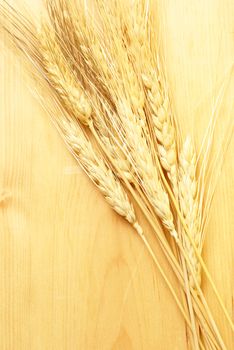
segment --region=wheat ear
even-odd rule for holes
[[[62,129],[65,140],[68,145],[72,150],[74,155],[77,156],[80,163],[90,178],[95,184],[104,196],[109,205],[121,216],[122,216],[136,229],[139,234],[143,234],[142,229],[136,220],[136,217],[134,209],[126,193],[121,184],[112,171],[101,157],[98,157],[90,141],[85,137],[83,132],[78,125],[77,125],[72,121],[63,120]]]
[[[184,309],[179,300],[175,291],[167,277],[151,247],[140,225],[137,220],[134,208],[121,184],[104,160],[98,155],[80,127],[72,120],[61,117],[57,119],[56,122],[62,132],[62,136],[71,152],[77,160],[92,181],[98,188],[114,211],[128,221],[136,231],[140,237],[159,271],[172,294],[176,302],[191,331],[191,324]]]
[[[62,125],[60,121],[63,136],[73,155],[79,162],[90,178],[96,185],[102,193],[110,205],[118,214],[122,216],[131,224],[143,241],[149,253],[153,259],[175,299],[177,304],[185,318],[187,323],[191,326],[183,308],[180,303],[171,285],[161,267],[148,242],[139,223],[137,221],[134,209],[128,197],[121,184],[106,163],[96,155],[91,143],[80,132],[80,128],[72,121],[63,120]],[[66,85],[75,83],[74,79],[65,80],[71,74],[65,74],[61,80],[60,76],[61,72],[58,67],[56,74],[50,74],[51,69],[47,71],[49,78],[49,80],[58,93],[61,89],[64,94],[62,99],[63,101],[67,98],[66,91],[77,89],[77,84],[73,85],[72,89],[67,89]],[[90,114],[86,114],[80,117],[80,113],[78,116],[79,121],[85,125],[90,125]],[[70,101],[68,100],[65,104],[65,109],[69,109]],[[54,78],[58,82],[53,82]],[[79,100],[75,101],[78,105]],[[78,94],[79,97],[84,95]],[[62,83],[62,87],[58,86]],[[78,108],[79,112],[82,108]]]
[[[197,189],[196,170],[196,154],[190,137],[187,137],[183,145],[182,150],[180,154],[179,161],[179,201],[181,212],[183,216],[190,233],[198,250],[200,250],[201,234],[199,227],[200,218],[199,213],[199,206]],[[183,228],[182,230],[182,234],[184,245],[189,257],[191,265],[193,266],[195,275],[198,283],[201,284],[201,267],[195,251],[190,241],[185,233],[183,235]],[[189,273],[189,281],[191,287],[195,288],[194,278]]]
[[[93,55],[89,57],[90,52],[89,47],[92,48],[93,42],[101,43],[102,41],[97,32],[88,33],[92,36],[88,37],[90,41],[88,48],[87,46],[87,28],[82,26],[76,30],[81,41],[79,45],[80,50],[84,50],[80,56],[84,55],[86,64],[90,63],[89,69],[92,70],[94,64],[104,84],[109,90],[109,95],[115,103],[117,113],[108,115],[109,121],[107,125],[103,125],[103,114],[101,113],[99,126],[101,125],[101,133],[108,136],[108,131],[109,125],[115,125],[118,118],[117,127],[122,124],[122,136],[120,130],[116,128],[116,133],[118,140],[114,141],[112,147],[107,148],[108,156],[115,152],[114,145],[121,145],[121,162],[119,161],[118,168],[123,167],[121,163],[124,159],[124,166],[126,165],[126,159],[137,173],[140,186],[142,186],[144,191],[150,198],[152,206],[164,225],[174,237],[178,236],[176,232],[174,224],[168,196],[161,183],[158,177],[157,170],[152,158],[151,150],[146,140],[147,128],[144,119],[144,113],[143,108],[144,104],[144,100],[137,77],[133,70],[125,49],[121,40],[117,35],[111,47],[108,45],[105,47],[100,44],[97,50],[92,51]],[[121,75],[123,83],[123,87],[116,83],[118,79],[109,80],[110,71],[115,78]],[[72,92],[74,87],[74,83],[71,79],[70,81],[63,81],[64,86],[71,83],[73,84]],[[128,178],[131,168],[127,171],[125,167],[123,173]],[[95,123],[97,123],[97,113],[92,116]],[[105,137],[104,142],[108,147],[108,137]],[[106,66],[110,68],[106,77]],[[78,83],[76,83],[74,88],[78,89]],[[59,65],[64,63],[58,62]],[[63,87],[62,91],[66,90]],[[82,41],[85,37],[86,40]]]
[[[79,81],[75,78],[74,74],[69,66],[66,61],[56,41],[55,33],[48,26],[44,24],[40,32],[40,41],[42,50],[44,67],[49,78],[49,82],[53,87],[64,104],[67,110],[74,115],[79,117],[83,124],[88,124],[91,118],[92,110],[91,106],[81,88],[77,88],[79,85]]]
[[[175,130],[171,117],[170,107],[168,94],[164,90],[163,92],[162,86],[156,73],[149,75],[142,75],[143,82],[147,90],[147,97],[150,107],[152,114],[152,120],[154,129],[154,133],[156,137],[158,145],[159,156],[161,164],[166,171],[171,182],[172,188],[177,198],[178,189],[177,178],[177,162],[176,151]]]
[[[176,137],[175,126],[172,122],[172,115],[169,100],[169,96],[164,76],[163,75],[159,57],[157,57],[158,48],[156,47],[157,37],[155,30],[155,18],[152,9],[152,4],[146,1],[135,1],[132,5],[133,14],[129,16],[122,13],[123,17],[126,21],[126,28],[128,40],[130,41],[129,50],[134,58],[133,63],[134,67],[138,73],[139,79],[143,81],[143,84],[146,90],[146,99],[150,108],[150,114],[148,115],[148,122],[153,128],[153,132],[157,141],[159,157],[162,167],[166,170],[170,180],[174,192],[177,198],[178,187],[177,180],[177,164]],[[152,45],[149,44],[149,37],[151,37]]]
[[[166,202],[166,200],[164,204],[162,200],[160,204],[160,199],[158,195],[157,197],[157,192],[152,191],[155,193],[152,195],[156,195],[156,196],[158,200],[158,208],[157,208],[160,218],[162,218],[164,225],[165,226],[167,227],[172,235],[177,238],[177,234],[174,228],[173,219],[173,217],[170,210],[170,205]],[[170,219],[170,214],[172,218],[172,220],[170,220]],[[149,164],[146,163],[147,167]],[[165,213],[165,209],[166,210],[166,216]],[[168,212],[169,214],[169,216],[167,216]],[[144,179],[143,182],[144,183],[145,183]],[[148,153],[147,151],[146,153]]]
[[[127,221],[139,230],[139,226],[136,222],[135,214],[132,206],[128,200],[128,198],[120,183],[109,168],[105,164],[102,160],[97,158],[90,142],[79,133],[79,137],[76,136],[77,128],[72,123],[64,122],[63,129],[65,133],[67,142],[78,155],[82,165],[103,194],[110,205],[118,214],[125,217]],[[44,64],[51,84],[57,92],[65,105],[65,108],[73,114],[83,125],[89,125],[92,112],[91,106],[81,88],[79,88],[79,81],[76,80],[62,55],[54,37],[48,32],[49,28],[44,26],[41,37],[43,52]]]
[[[52,28],[50,31],[48,26],[44,25],[41,30],[40,35],[43,57],[44,58],[43,62],[50,82],[53,86],[64,103],[66,109],[76,117],[83,125],[89,125],[92,120],[99,131],[100,137],[105,144],[108,150],[113,163],[118,163],[118,167],[121,171],[117,174],[121,179],[122,173],[130,182],[132,179],[132,171],[130,163],[124,155],[111,140],[109,134],[109,129],[105,127],[104,116],[106,113],[107,106],[102,109],[102,118],[98,119],[92,111],[92,106],[87,96],[88,92],[87,90],[85,94],[81,81],[76,77],[77,69],[72,70],[64,56],[60,46],[63,45],[58,38],[56,38]],[[97,102],[97,100],[93,94],[91,101],[95,99]],[[80,79],[81,77],[81,71],[80,73]]]
[[[116,130],[116,137],[115,144],[119,146],[132,166],[133,170],[136,174],[135,179],[144,192],[149,198],[152,206],[164,225],[173,237],[178,238],[173,221],[173,217],[168,196],[161,183],[157,168],[153,160],[152,151],[148,141],[148,128],[146,124],[144,110],[143,111],[144,102],[138,93],[140,89],[140,83],[134,73],[132,65],[124,54],[125,51],[122,45],[121,39],[117,35],[115,39],[116,50],[111,49],[107,46],[102,48],[103,57],[97,61],[97,67],[104,62],[104,68],[109,61],[110,70],[115,78],[121,73],[120,80],[124,83],[120,85],[107,80],[101,68],[98,72],[108,87],[109,93],[115,104],[115,109],[117,113],[108,115],[109,119],[106,127],[108,130],[108,125],[112,125]],[[121,51],[124,57],[119,57]],[[95,54],[91,61],[95,58]],[[121,124],[121,128],[117,127]]]
[[[134,209],[125,192],[122,186],[109,167],[99,158],[97,158],[90,142],[79,133],[79,137],[77,137],[77,125],[70,121],[68,122],[64,120],[62,124],[62,128],[65,139],[74,156],[78,158],[78,160],[88,175],[102,193],[110,205],[118,214],[122,216],[130,223],[140,236],[171,291],[177,303],[187,322],[189,322],[181,305],[166,276],[151,249],[144,235],[141,227],[137,221]],[[62,91],[62,100],[65,105],[65,109],[72,111],[76,116],[76,109],[72,107],[72,100],[69,100],[67,95],[68,91],[74,91],[78,89],[77,83],[76,82],[69,73],[68,67],[63,67],[63,71],[59,69],[59,64],[67,64],[60,59],[59,63],[53,62],[53,58],[49,56],[50,50],[48,50],[46,64],[49,81],[60,95]],[[92,113],[86,113],[81,116],[82,108],[78,107],[79,114],[77,116],[80,122],[87,126],[93,123],[89,121]],[[84,99],[84,95],[78,92],[77,97],[82,96],[82,103]],[[53,44],[53,48],[58,50],[57,44]],[[57,70],[53,69],[54,64],[58,65]],[[79,105],[79,99],[78,98],[75,105]],[[66,87],[71,84],[73,85],[69,88]],[[87,99],[85,105],[86,107],[88,104]],[[61,76],[61,72],[64,72],[62,78]]]

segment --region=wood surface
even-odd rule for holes
[[[22,61],[0,40],[0,191],[2,200],[0,204],[0,350],[166,350],[183,350],[189,348],[184,321],[162,279],[135,233],[123,220],[113,213],[99,193],[69,154],[43,109],[32,94],[33,84],[27,75]],[[219,112],[218,127],[215,134],[213,153],[217,151],[227,130],[229,121],[234,112],[233,99],[234,93],[233,74],[231,68],[234,57],[234,0],[158,0],[157,4],[160,21],[161,48],[163,52],[174,105],[183,134],[193,133],[198,149],[210,118],[217,94],[223,82],[230,76],[225,88],[225,93]],[[234,307],[234,215],[234,170],[233,147],[233,137],[226,153],[214,198],[203,253],[205,261],[229,312],[233,317]],[[234,349],[234,339],[208,283],[204,277],[202,283],[210,306],[225,339],[228,349]],[[34,7],[38,16],[41,4],[38,0],[27,0],[30,8]],[[163,260],[159,248],[154,246],[159,258]],[[171,278],[169,267],[163,265]]]

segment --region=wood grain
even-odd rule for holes
[[[86,177],[66,150],[62,141],[40,105],[31,94],[32,82],[27,76],[22,62],[1,43],[0,70],[0,191],[5,193],[5,200],[0,203],[0,349],[5,350],[99,350],[119,350],[188,349],[185,324],[169,292],[147,253],[130,227],[120,218],[112,212],[102,197]],[[183,134],[193,133],[199,147],[210,117],[215,95],[226,76],[230,75],[222,105],[215,139],[214,152],[218,148],[234,110],[233,103],[234,86],[231,71],[234,55],[234,4],[232,0],[177,0],[157,1],[164,56],[173,99]],[[234,258],[234,219],[233,215],[234,179],[233,138],[227,152],[218,182],[206,235],[204,258],[229,311],[233,316]],[[234,348],[234,339],[218,305],[208,282],[203,277],[203,284],[209,303],[230,350]],[[29,5],[39,11],[41,1],[28,1]],[[163,261],[160,251],[156,245],[157,256]],[[170,275],[169,268],[164,265]]]

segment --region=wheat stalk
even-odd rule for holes
[[[115,126],[121,125],[122,129],[117,131],[115,135],[117,139],[114,142],[121,145],[122,150],[124,150],[127,158],[131,164],[137,175],[135,178],[144,191],[150,198],[151,203],[164,225],[175,238],[177,235],[173,221],[173,216],[170,208],[168,196],[163,187],[160,181],[156,165],[153,160],[151,152],[151,148],[147,141],[148,130],[144,116],[142,94],[139,94],[140,88],[140,83],[137,79],[131,66],[128,58],[124,53],[124,49],[116,37],[115,42],[116,48],[113,53],[113,47],[110,51],[108,46],[103,47],[101,51],[103,55],[101,60],[99,51],[97,62],[97,66],[101,66],[104,61],[104,67],[99,69],[99,74],[102,75],[102,79],[105,80],[105,71],[106,61],[111,60],[110,65],[110,70],[117,81],[117,77],[121,73],[120,78],[124,86],[113,84],[111,80],[108,85],[109,93],[114,101],[117,113],[114,119],[113,115],[109,115],[109,124]],[[115,122],[118,117],[118,123]],[[119,55],[123,53],[123,56]]]
[[[84,125],[89,125],[91,120],[92,108],[81,88],[77,79],[75,79],[57,44],[54,36],[48,26],[43,26],[41,33],[41,42],[45,68],[51,84],[57,92],[65,105],[65,108],[70,112]],[[92,180],[97,186],[103,194],[110,205],[118,214],[125,217],[127,221],[133,225],[139,232],[141,231],[139,224],[136,221],[135,214],[132,206],[128,200],[128,198],[121,185],[112,172],[101,159],[97,159],[89,141],[82,137],[82,133],[79,133],[79,137],[75,136],[78,131],[73,123],[64,122],[63,129],[66,135],[66,140],[79,157],[83,166]]]
[[[143,180],[144,185],[145,184],[149,183],[149,187],[152,192],[150,194],[147,187],[146,191],[147,195],[151,195],[152,203],[156,209],[157,213],[162,220],[164,226],[168,228],[171,233],[174,237],[178,238],[177,234],[174,228],[172,213],[171,214],[170,207],[168,197],[167,197],[165,202],[165,196],[161,197],[160,198],[160,194],[164,195],[165,191],[158,191],[157,187],[158,194],[155,190],[154,185],[147,180],[151,178],[152,174],[150,175],[149,169],[147,169],[149,177],[145,181]],[[127,115],[133,117],[128,119],[139,127],[135,128],[129,127],[131,128],[126,128],[126,124],[124,124],[125,130],[125,134],[129,137],[133,129],[137,136],[139,136],[138,141],[142,138],[143,142],[140,143],[147,152],[146,153],[142,152],[142,147],[136,147],[136,143],[130,143],[131,152],[134,149],[134,145],[137,152],[137,156],[139,155],[148,154],[149,148],[143,146],[148,146],[144,142],[142,131],[142,125],[139,117],[132,113],[131,107],[127,108],[128,106],[128,101],[123,100],[119,103],[118,98],[116,102],[118,115],[121,115],[122,110],[122,117]],[[144,169],[148,164],[148,167],[151,162],[145,161],[144,157],[138,157],[141,161],[141,165],[143,165],[142,169]],[[141,172],[141,166],[139,167],[139,163],[136,165],[138,173]],[[157,196],[155,201],[155,193]],[[127,103],[125,105],[123,101]],[[121,117],[121,123],[123,120]],[[143,178],[141,176],[141,181]]]
[[[155,23],[154,18],[152,18],[152,14],[148,15],[147,5],[140,14],[140,18],[144,18],[144,13],[148,17],[146,23],[140,23],[141,33],[136,32],[132,33],[132,40],[135,44],[135,61],[139,55],[141,51],[141,57],[145,64],[140,64],[139,72],[145,87],[146,96],[149,107],[148,121],[152,128],[152,133],[156,142],[159,158],[161,165],[166,172],[172,188],[175,198],[178,199],[178,168],[176,144],[178,139],[178,134],[175,129],[175,123],[173,123],[169,99],[169,95],[166,86],[166,82],[162,72],[158,50],[155,44],[157,42],[153,23]],[[186,288],[186,295],[192,326],[193,324],[193,335],[194,347],[198,349],[199,337],[195,323],[195,314],[193,309],[191,292],[190,290],[188,273],[183,255],[180,249],[175,246],[174,250],[179,257],[184,273],[184,284]],[[181,240],[180,223],[178,219],[178,233]],[[144,44],[149,42],[148,38],[149,33],[153,44]],[[134,14],[134,18],[139,16]]]
[[[151,247],[145,235],[141,226],[137,221],[134,208],[122,186],[107,164],[98,153],[94,150],[92,145],[76,122],[75,122],[69,118],[65,119],[63,115],[61,118],[56,117],[55,123],[58,125],[64,139],[74,157],[78,162],[92,181],[104,196],[107,202],[115,212],[126,219],[132,226],[134,228],[141,239],[168,287],[172,294],[191,331],[191,324],[184,309],[173,288]],[[204,347],[200,344],[202,349]]]
[[[50,27],[44,24],[40,32],[40,41],[42,50],[43,60],[44,67],[46,71],[49,78],[49,82],[54,88],[65,105],[69,112],[78,117],[82,122],[82,123],[87,125],[91,119],[92,109],[90,104],[87,100],[85,94],[82,90],[79,81],[75,79],[74,75],[64,57],[56,41],[55,33],[51,29]]]
[[[140,93],[143,89],[141,82],[137,73],[136,62],[139,62],[139,50],[146,52],[147,45],[142,38],[147,39],[144,31],[138,29],[143,28],[145,24],[140,15],[135,14],[134,19],[138,19],[137,23],[134,23],[134,31],[128,36],[130,49],[138,55],[135,59],[133,67],[126,53],[125,46],[126,42],[117,31],[122,28],[117,27],[116,32],[112,30],[112,35],[108,42],[111,42],[112,48],[106,45],[103,50],[105,54],[99,62],[99,66],[109,58],[117,69],[112,71],[112,75],[117,78],[121,71],[120,79],[123,81],[124,91],[121,91],[119,85],[117,88],[110,83],[109,88],[116,103],[118,114],[124,127],[125,132],[123,136],[125,142],[130,150],[133,164],[140,176],[140,183],[144,185],[144,190],[150,198],[151,203],[165,226],[174,237],[178,238],[173,221],[173,217],[168,197],[160,182],[155,163],[152,159],[152,148],[150,144],[145,141],[150,139],[144,111],[142,110],[144,106],[143,97]],[[158,147],[161,155],[160,158],[164,167],[169,171],[174,188],[177,190],[177,176],[175,140],[172,124],[168,115],[169,105],[166,106],[166,97],[164,102],[163,127],[156,123],[157,116],[162,122],[162,114],[160,109],[156,100],[152,103],[156,93],[153,78],[150,87],[148,78],[147,83],[152,92],[148,92],[152,106],[156,114],[153,118],[158,131],[156,134],[163,144]],[[146,77],[143,75],[145,79],[142,80],[146,84]],[[138,3],[136,6],[137,10],[139,5],[144,6]],[[159,91],[159,83],[156,90]],[[136,35],[138,40],[134,39]],[[113,45],[111,39],[113,39]]]
[[[149,114],[148,119],[152,126],[154,136],[156,140],[158,154],[161,165],[166,172],[176,200],[178,200],[178,168],[176,144],[178,139],[178,135],[176,135],[175,124],[173,123],[168,92],[167,92],[165,80],[163,76],[159,62],[159,57],[154,58],[158,50],[154,47],[154,53],[149,46],[145,53],[145,60],[148,61],[148,73],[144,65],[143,69],[144,73],[141,74],[142,79],[145,87],[147,100],[149,105]],[[191,292],[190,288],[191,284],[189,281],[192,277],[187,266],[186,269],[186,262],[180,249],[175,246],[174,249],[176,253],[180,258],[181,265],[184,272],[184,283],[186,287],[186,296],[191,322],[193,326],[193,342],[196,349],[198,348],[199,338],[199,329],[196,325],[195,314],[193,309]],[[185,234],[184,231],[182,236],[180,221],[177,218],[178,233],[181,240]],[[154,62],[155,69],[154,70],[151,62]],[[152,24],[149,29],[152,31]],[[190,243],[189,239],[186,237],[187,241]]]
[[[162,166],[167,173],[174,195],[177,200],[179,199],[178,176],[178,168],[176,146],[176,133],[171,114],[168,94],[158,72],[156,75],[157,68],[154,73],[147,75],[142,75],[142,78],[145,84],[148,101],[150,106],[153,129],[156,136],[160,162]],[[194,326],[194,346],[198,349],[198,339],[199,335],[197,327],[195,327],[195,320],[192,302],[191,292],[189,287],[195,287],[194,279],[188,267],[186,269],[186,261],[183,256],[181,250],[177,250],[180,257],[182,267],[184,271],[184,282],[187,287],[186,296],[190,313],[191,321]],[[187,244],[186,248],[190,248],[185,250],[188,254],[191,263],[191,250],[194,254],[193,264],[196,259],[198,263],[197,267],[200,266],[197,258],[190,241],[185,232],[179,220],[178,221],[178,230],[179,236],[182,241],[186,240]],[[197,280],[198,284],[200,285],[200,279]],[[199,277],[198,272],[195,277]],[[189,187],[187,191],[190,191]],[[190,226],[188,226],[188,227],[190,231]],[[158,69],[160,71],[159,66]]]
[[[55,34],[48,26],[44,25],[40,33],[43,57],[43,61],[47,74],[50,83],[55,89],[62,100],[67,110],[71,113],[84,125],[89,125],[93,122],[98,130],[100,137],[108,149],[108,151],[113,162],[117,164],[120,171],[118,174],[119,177],[125,176],[130,182],[132,179],[132,168],[130,163],[124,155],[109,138],[109,132],[104,122],[105,111],[102,107],[102,117],[98,119],[94,113],[92,113],[92,105],[89,101],[84,91],[81,83],[67,62],[59,45],[56,40]]]
[[[121,216],[123,216],[137,231],[139,235],[143,234],[143,230],[137,222],[135,212],[133,207],[129,200],[127,195],[119,181],[105,162],[100,156],[98,157],[91,143],[84,135],[79,126],[72,121],[63,120],[62,126],[61,126],[65,140],[78,158],[82,166],[90,178],[95,184],[104,196],[109,205]]]
[[[121,122],[124,128],[124,132],[127,137],[126,143],[128,148],[131,149],[131,157],[130,162],[134,159],[134,164],[140,177],[142,183],[147,194],[150,198],[155,211],[162,221],[163,225],[167,228],[173,237],[178,238],[173,221],[173,216],[171,211],[168,197],[160,182],[150,154],[150,150],[142,133],[143,126],[145,126],[139,116],[132,113],[132,107],[127,100],[117,100],[118,113],[121,117]],[[81,122],[87,125],[91,124],[91,109],[77,81],[72,76],[69,72],[66,62],[63,61],[62,55],[57,44],[48,27],[44,26],[42,29],[42,46],[44,54],[45,64],[47,71],[54,87],[61,97],[67,108],[78,117]],[[131,99],[130,103],[134,103],[135,110],[139,111],[142,107],[142,102],[139,102],[138,95],[133,93],[136,82],[133,84],[133,73],[126,84],[132,87]],[[81,107],[78,102],[82,98]],[[112,91],[113,99],[116,97]],[[129,159],[129,153],[125,157]],[[107,143],[108,138],[104,139]],[[78,110],[78,116],[76,112]]]
[[[117,213],[125,218],[133,227],[141,238],[148,251],[151,256],[174,297],[177,304],[190,328],[191,330],[191,325],[187,317],[185,312],[163,270],[162,269],[147,240],[143,233],[142,228],[137,221],[134,209],[120,183],[112,171],[100,157],[97,157],[90,142],[83,135],[80,128],[75,124],[73,120],[67,121],[62,119],[62,123],[57,120],[56,123],[60,124],[60,127],[64,138],[73,155],[79,162],[90,178],[96,185],[102,193],[109,204]],[[64,74],[63,79],[59,78],[61,70],[57,68],[55,75],[53,70],[51,75],[51,69],[47,69],[47,73],[51,84],[56,90],[58,92],[63,91],[64,95],[62,97],[63,102],[67,99],[66,92],[69,91],[75,91],[78,87],[78,85],[73,85],[73,87],[68,89],[66,86],[76,81],[72,79],[65,80],[70,74]],[[78,113],[77,118],[83,125],[91,125],[89,120],[90,114],[85,114],[80,119],[80,114],[81,108],[78,108]],[[69,110],[70,100],[68,99],[65,104],[65,109]],[[57,50],[56,44],[52,47]],[[78,94],[78,96],[83,96],[82,94]],[[57,83],[53,81],[57,79]],[[63,70],[66,73],[67,69]],[[75,102],[78,104],[79,100]]]
[[[123,143],[122,146],[122,150],[127,148],[126,155],[131,163],[137,175],[136,179],[149,199],[156,213],[161,220],[164,226],[170,233],[173,237],[177,239],[178,235],[175,229],[172,212],[170,206],[168,196],[162,186],[156,166],[153,161],[151,153],[144,134],[143,135],[141,120],[133,113],[131,108],[128,104],[128,101],[121,99],[120,106],[117,111],[124,129],[124,134],[121,138]]]
[[[130,4],[129,11],[120,5],[118,10],[124,24],[123,40],[128,47],[129,54],[132,60],[134,68],[138,75],[138,79],[142,79],[146,92],[146,99],[150,108],[150,115],[147,115],[148,122],[153,125],[153,131],[157,141],[159,157],[161,164],[168,174],[176,198],[178,194],[177,158],[176,141],[176,134],[175,125],[173,124],[168,92],[166,86],[165,79],[163,75],[157,48],[156,46],[155,19],[153,15],[152,6],[148,0],[137,0]]]
[[[142,228],[136,220],[135,211],[120,183],[111,170],[100,157],[97,158],[90,142],[80,133],[77,135],[79,128],[72,120],[68,122],[63,119],[62,126],[63,134],[66,142],[72,151],[73,155],[77,156],[80,163],[88,175],[102,193],[110,205],[118,214],[122,216],[130,223],[140,236],[172,293],[176,301],[188,324],[191,326],[179,301],[164,273],[145,237]],[[68,98],[67,93],[72,92],[74,96],[81,97],[81,103],[83,103],[84,98],[84,94],[81,93],[75,94],[75,90],[79,90],[79,86],[73,78],[69,71],[68,67],[60,69],[61,64],[65,65],[66,64],[61,58],[61,53],[56,43],[52,43],[53,53],[59,53],[60,60],[57,63],[53,61],[53,56],[49,56],[51,46],[48,51],[48,45],[42,45],[43,49],[47,48],[47,53],[42,57],[45,57],[45,67],[51,84],[60,95],[65,105],[65,108],[73,112],[80,122],[85,125],[90,125],[90,119],[91,113],[87,113],[81,114],[84,109],[78,106],[78,115],[75,114],[76,110],[72,104],[72,100]],[[80,103],[78,98],[76,101],[76,106]],[[55,64],[58,65],[57,69],[53,69]],[[85,105],[86,107],[88,104],[87,99]],[[47,31],[47,39],[49,33]],[[41,36],[43,39],[44,35]]]
[[[169,99],[168,95],[162,89],[162,85],[159,80],[157,74],[153,73],[147,76],[143,74],[142,77],[144,83],[147,90],[147,96],[150,107],[152,113],[151,117],[153,123],[154,131],[158,144],[158,148],[160,161],[162,166],[167,172],[172,185],[172,187],[176,197],[178,196],[177,163],[176,146],[175,129],[173,124],[170,109]]]
[[[118,89],[117,82],[114,86],[111,82],[109,91],[114,100],[117,116],[112,112],[109,125],[117,117],[119,122],[126,121],[128,115],[130,118],[130,123],[136,124],[132,131],[135,131],[140,140],[140,144],[136,151],[132,149],[137,143],[132,142],[133,136],[129,136],[131,141],[127,143],[127,154],[136,174],[138,182],[145,194],[151,198],[157,196],[156,202],[154,206],[156,209],[164,224],[172,233],[173,231],[173,215],[172,218],[172,224],[167,212],[172,215],[168,195],[166,201],[164,195],[160,196],[162,194],[167,193],[163,187],[155,168],[157,166],[153,159],[152,150],[148,141],[144,141],[149,135],[146,129],[144,132],[145,124],[141,125],[141,117],[145,118],[142,113],[142,103],[137,104],[137,98],[131,98],[128,93],[123,93],[122,88]],[[90,103],[88,103],[89,113],[86,113],[87,110],[86,105],[87,100],[80,80],[75,81],[76,76],[70,68],[70,60],[67,63],[66,70],[69,66],[68,75],[72,72],[71,76],[68,80],[66,76],[66,71],[61,70],[63,73],[58,85],[53,85],[61,99],[66,109],[70,111],[80,121],[84,124],[92,125],[93,115],[93,111],[90,107]],[[137,81],[134,76],[128,75],[122,71],[123,76],[129,77],[124,82],[124,90],[127,86],[127,91],[134,92],[135,88],[139,89],[135,84]],[[51,81],[56,80],[58,76],[58,71],[52,67],[52,69],[47,71]],[[124,122],[124,129],[122,134],[118,135],[118,139],[115,146],[127,135],[129,128]],[[85,109],[82,103],[73,108],[80,98],[85,100]],[[139,150],[141,159],[139,163],[141,168],[147,167],[144,169],[138,169],[137,156]],[[145,151],[150,156],[145,160],[142,158]],[[73,98],[67,98],[66,94],[71,94]],[[156,187],[152,183],[156,178]],[[67,90],[66,83],[71,86]],[[68,142],[72,143],[74,140],[69,139]],[[82,153],[78,146],[77,151]],[[49,59],[44,57],[44,62]],[[98,185],[100,180],[96,179]],[[73,90],[74,86],[78,91]],[[57,63],[61,64],[60,59]],[[132,91],[129,84],[133,87]],[[146,184],[149,179],[149,185]],[[140,96],[138,94],[132,96]],[[65,80],[63,79],[65,75]]]
[[[63,93],[62,97],[66,107],[69,107],[69,104],[73,102],[67,98],[69,97],[67,95],[71,90],[74,94],[79,87],[77,83],[71,78],[71,74],[67,74],[67,70],[66,68],[64,74],[61,74],[64,70],[58,68],[55,70],[53,62],[53,57],[48,58],[48,54],[46,51],[46,62],[47,70],[49,74],[51,80],[55,82],[54,85],[56,88],[57,92],[65,92],[65,96]],[[164,192],[156,189],[151,195],[153,205],[156,207],[157,213],[162,220],[164,225],[168,228],[171,233],[176,235],[171,212],[168,210],[169,206],[169,201]],[[89,124],[88,118],[90,117],[91,113],[88,114],[86,113],[87,120],[82,119],[85,117],[80,118],[78,115],[78,117],[81,122],[85,124]],[[58,57],[61,57],[61,52],[58,53],[59,49],[56,44],[52,44],[53,52],[57,51],[57,55],[59,53]],[[155,200],[154,194],[158,191],[157,200]],[[64,63],[60,60],[57,64],[60,65]],[[77,96],[83,96],[83,93],[78,93]],[[98,131],[102,133],[103,127]],[[78,112],[82,110],[78,106]],[[47,39],[49,35],[47,30]],[[59,72],[62,77],[63,78],[59,77]],[[43,48],[47,47],[43,44]],[[153,188],[153,183],[150,188]],[[99,120],[99,127],[101,123]],[[109,140],[106,136],[105,139]],[[150,193],[148,190],[148,196]],[[66,99],[68,99],[68,104]],[[86,101],[86,106],[88,105]],[[143,166],[144,169],[144,163]]]
[[[197,189],[196,170],[196,154],[190,137],[187,137],[184,143],[180,154],[179,161],[179,200],[181,211],[185,220],[187,226],[190,232],[194,242],[198,250],[200,250],[201,237],[201,233],[199,229],[200,216],[199,211],[199,206]],[[189,252],[188,253],[192,267],[193,266],[197,281],[200,286],[201,282],[201,266],[193,247],[190,241],[184,232],[183,237],[185,249]],[[189,281],[192,288],[196,288],[195,286],[193,277],[190,275]]]
[[[140,118],[135,116],[135,114],[132,115],[133,111],[129,105],[128,96],[126,97],[124,93],[121,95],[122,90],[115,86],[111,91],[113,99],[111,100],[115,101],[116,109],[121,122],[126,119],[126,115],[129,111],[128,121],[132,122],[136,121],[137,127],[135,130],[131,128],[129,129],[124,123],[124,128],[125,132],[121,137],[129,136],[128,131],[134,130],[138,136],[140,136],[143,138],[144,133],[142,133],[142,125],[140,125]],[[164,201],[165,197],[162,200],[156,191],[152,191],[153,186],[149,189],[156,195],[156,204],[152,201],[155,209],[156,207],[156,212],[162,220],[164,226],[168,228],[172,235],[177,239],[178,237],[176,232],[174,229],[174,224],[170,220],[170,214],[172,215],[170,208],[169,201]],[[128,143],[128,147],[131,152],[131,161],[135,161],[134,165],[137,169],[138,174],[142,172],[139,170],[138,165],[139,163],[136,162],[133,152],[135,143]],[[146,194],[150,197],[151,194],[148,187],[145,187],[147,182],[140,175],[140,184],[143,188]],[[144,148],[144,140],[143,143],[139,142],[143,147],[137,148],[139,154],[141,155],[142,149],[146,149],[145,155],[149,153],[150,155],[149,148]],[[152,168],[153,170],[154,166],[152,161],[148,163],[142,158],[141,163],[149,167],[153,164]],[[150,175],[147,179],[150,179],[152,175],[152,170],[151,171],[151,175],[149,171],[147,175]],[[162,194],[166,193],[162,189]],[[112,93],[116,91],[116,95]],[[208,274],[207,270],[205,274]],[[150,182],[149,180],[149,184],[152,185]],[[141,140],[140,138],[137,140]],[[161,189],[159,186],[159,190]]]

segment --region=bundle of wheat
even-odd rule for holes
[[[206,199],[201,182],[205,166],[203,161],[202,174],[198,171],[196,154],[191,137],[183,140],[179,132],[178,123],[170,99],[170,95],[157,44],[157,19],[155,15],[154,2],[149,0],[124,1],[104,0],[83,1],[47,0],[45,14],[39,29],[10,7],[2,7],[1,11],[4,15],[3,26],[19,49],[33,65],[35,71],[50,87],[54,102],[59,106],[59,114],[51,113],[54,122],[57,126],[69,150],[104,196],[112,208],[129,222],[137,232],[170,290],[187,323],[194,349],[226,349],[225,343],[201,288],[201,271],[206,276],[232,329],[233,325],[201,256],[204,232],[204,202],[210,203],[209,192]],[[148,221],[162,250],[178,280],[187,302],[183,305],[149,243],[133,207],[133,201]]]

